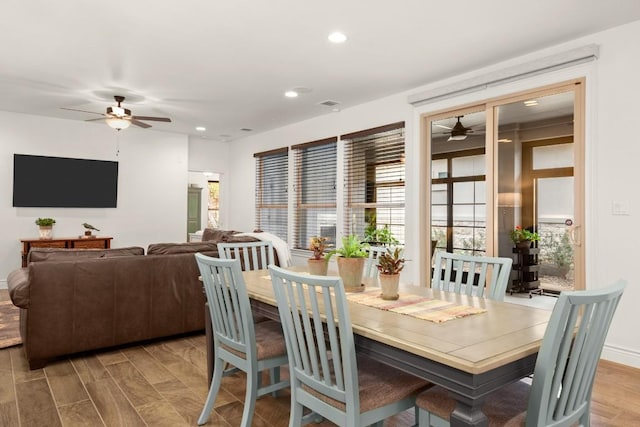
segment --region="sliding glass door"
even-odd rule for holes
[[[539,240],[531,244],[530,254],[535,254],[535,273],[524,278],[528,285],[554,291],[584,288],[584,253],[582,227],[584,215],[583,92],[584,82],[578,80],[563,84],[489,101],[480,105],[445,112],[425,117],[425,131],[427,146],[424,166],[428,171],[424,188],[428,194],[425,227],[425,241],[437,241],[435,250],[469,254],[511,257],[516,265],[521,261],[511,235],[516,226],[538,234]],[[431,270],[424,268],[423,281],[428,282]],[[512,280],[518,281],[517,270]]]

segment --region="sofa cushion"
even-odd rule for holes
[[[28,268],[22,268],[12,271],[7,277],[7,285],[10,297],[14,305],[24,309],[28,308],[29,302],[29,287]]]
[[[61,261],[72,260],[82,258],[106,258],[137,255],[144,255],[144,248],[140,247],[123,247],[125,248],[102,249],[74,249],[52,248],[34,248],[30,250],[27,259],[28,263],[34,262],[51,261]]]
[[[193,242],[189,243],[158,243],[149,245],[147,251],[147,255],[156,255],[179,254],[186,253],[209,252],[217,252],[217,244],[214,242]]]
[[[214,228],[205,228],[203,232],[201,240],[204,242],[205,241],[221,242],[225,242],[229,235],[236,233],[236,231],[216,229]]]

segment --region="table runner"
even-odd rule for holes
[[[486,309],[457,304],[442,300],[416,295],[400,293],[398,300],[384,300],[380,297],[381,293],[381,288],[370,288],[360,293],[347,293],[347,299],[352,302],[402,314],[411,316],[436,323],[441,323],[458,318],[486,312]]]

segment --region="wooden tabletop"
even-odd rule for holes
[[[480,374],[520,359],[537,352],[552,312],[525,306],[444,292],[413,286],[401,286],[400,293],[416,294],[452,302],[456,304],[487,308],[486,312],[448,321],[443,323],[437,323],[356,303],[348,302],[354,333],[371,339],[472,374]],[[275,306],[276,303],[268,271],[264,270],[243,272],[250,298]]]

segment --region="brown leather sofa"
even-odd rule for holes
[[[31,370],[45,365],[47,360],[59,356],[195,331],[203,330],[205,324],[204,307],[205,299],[194,254],[200,252],[210,256],[218,256],[216,242],[150,245],[146,255],[141,247],[100,250],[34,249],[28,254],[28,267],[11,272],[7,279],[10,296],[14,305],[21,308],[20,323],[23,345]]]

